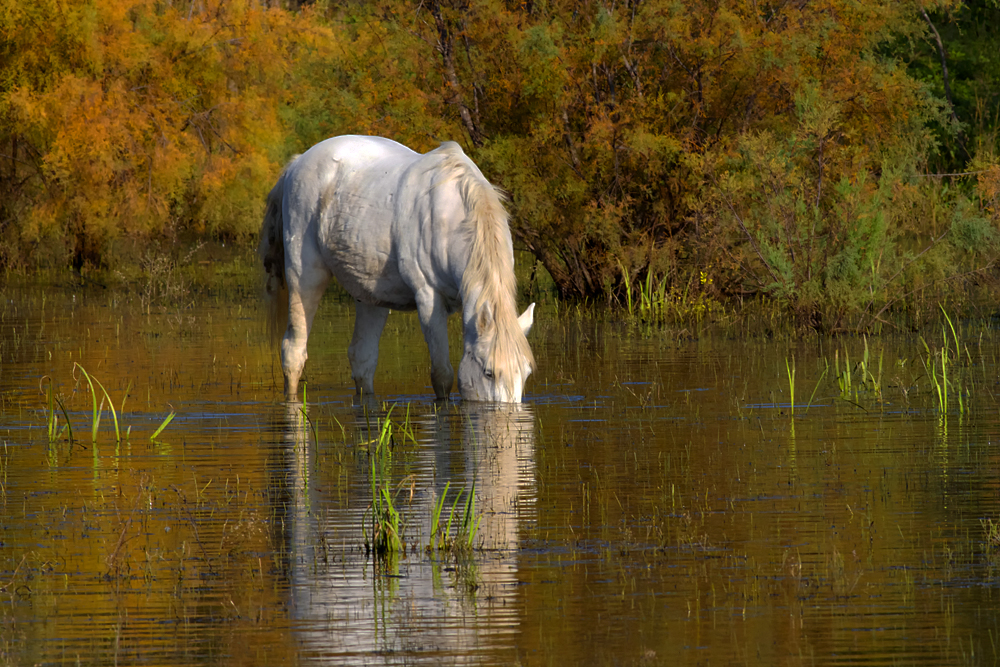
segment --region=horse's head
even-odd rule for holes
[[[534,359],[525,337],[533,324],[533,302],[516,321],[512,314],[508,317],[512,322],[507,324],[497,321],[490,307],[484,307],[476,318],[476,327],[466,327],[464,353],[458,370],[458,384],[460,395],[464,400],[515,403],[520,403],[526,380],[534,368]]]

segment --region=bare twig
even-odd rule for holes
[[[764,257],[759,247],[743,221],[727,197],[724,197],[727,205],[742,229],[758,257],[771,276],[775,283],[781,282]]]

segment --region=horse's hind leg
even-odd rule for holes
[[[374,392],[374,376],[377,364],[380,338],[389,313],[389,309],[355,301],[356,319],[352,340],[347,350],[357,393],[364,396],[371,396]]]
[[[307,357],[307,340],[322,296],[331,278],[330,274],[324,268],[309,272],[311,277],[298,276],[289,271],[285,274],[289,292],[289,320],[287,329],[282,342],[281,356],[285,382],[285,394],[287,400],[295,400],[297,396],[297,388]]]

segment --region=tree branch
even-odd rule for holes
[[[435,24],[438,34],[438,40],[436,48],[442,58],[445,81],[449,89],[448,102],[457,105],[462,122],[476,147],[482,146],[482,135],[475,123],[469,108],[463,101],[461,93],[462,89],[458,80],[454,58],[454,39],[451,31],[442,13],[440,2],[431,2],[430,11],[435,20]]]
[[[959,121],[957,116],[951,90],[947,62],[947,54],[943,42],[939,33],[929,16],[925,8],[921,5],[920,10],[923,17],[934,36],[941,61],[943,78],[943,85],[945,94],[949,107],[952,120],[958,125]],[[959,132],[956,138],[960,146],[967,157],[971,158]]]

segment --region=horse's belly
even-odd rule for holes
[[[326,250],[326,263],[338,282],[352,297],[363,302],[399,310],[413,310],[416,306],[413,292],[400,274],[397,260],[394,256],[389,241],[370,238],[347,225],[338,225],[339,233],[330,234],[323,244]]]

